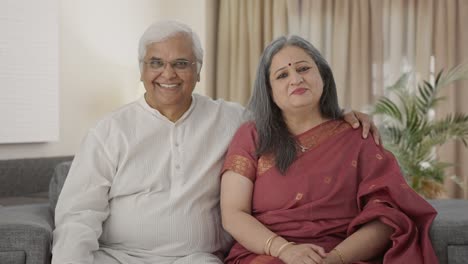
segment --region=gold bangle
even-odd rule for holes
[[[279,257],[283,250],[287,248],[290,245],[294,245],[297,243],[293,242],[288,242],[284,243],[279,249],[278,248],[277,255],[273,257]]]
[[[344,260],[343,256],[340,251],[336,248],[335,248],[330,251],[336,251],[336,252],[339,257],[342,264],[346,264],[346,262]]]
[[[264,250],[265,255],[270,255],[270,248],[272,243],[274,239],[275,238],[279,236],[277,234],[273,234],[272,236],[267,239],[265,243]]]

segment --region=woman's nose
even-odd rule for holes
[[[296,85],[301,83],[303,82],[303,78],[300,74],[296,73],[292,73],[291,76],[292,80],[291,78],[291,83],[292,85]]]

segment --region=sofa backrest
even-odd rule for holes
[[[32,158],[22,159],[0,160],[0,197],[4,197],[19,196],[43,192],[48,192],[50,180],[54,172],[55,167],[60,163],[72,160],[74,156],[63,156],[59,157]]]

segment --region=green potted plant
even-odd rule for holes
[[[439,71],[433,83],[425,81],[413,86],[409,80],[412,73],[406,73],[393,85],[385,89],[387,94],[378,100],[371,111],[377,118],[385,147],[395,155],[404,174],[410,186],[421,195],[427,198],[435,198],[444,192],[443,183],[446,176],[445,169],[453,164],[445,163],[438,160],[436,154],[436,147],[440,146],[451,140],[460,140],[466,147],[468,136],[468,115],[464,113],[453,113],[441,118],[435,118],[434,110],[438,103],[445,98],[438,95],[439,91],[451,83],[468,77],[468,65],[461,65],[445,71]],[[457,180],[456,176],[451,178]]]

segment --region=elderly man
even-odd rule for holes
[[[237,104],[220,100],[215,101],[207,97],[192,93],[197,82],[202,64],[203,51],[198,36],[186,25],[173,21],[165,21],[151,25],[141,37],[139,47],[140,76],[147,92],[142,98],[111,113],[90,130],[76,155],[57,205],[52,264],[75,263],[80,264],[91,263],[108,264],[123,263],[135,264],[152,263],[164,264],[205,263],[222,263],[222,257],[229,245],[231,240],[221,227],[219,207],[219,175],[225,153],[233,135],[241,123],[245,120],[243,108]],[[370,126],[368,116],[362,115],[365,128]],[[358,123],[351,112],[348,117],[350,123]]]

